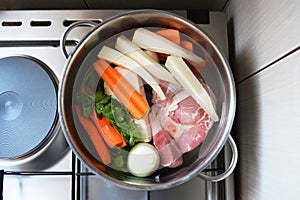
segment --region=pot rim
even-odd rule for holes
[[[126,189],[137,190],[159,190],[166,189],[177,186],[192,179],[197,176],[198,173],[202,171],[214,160],[221,150],[221,149],[225,144],[230,133],[233,123],[236,107],[236,95],[235,86],[232,73],[228,62],[220,49],[209,35],[196,24],[185,18],[173,13],[166,11],[151,9],[142,9],[138,10],[126,11],[105,20],[94,28],[82,39],[69,56],[63,71],[63,78],[59,85],[59,114],[64,134],[69,144],[79,159],[91,169],[95,174],[99,175],[104,181],[108,181]],[[214,150],[208,153],[200,163],[200,161],[193,165],[186,168],[189,172],[188,174],[183,177],[169,181],[165,183],[141,184],[132,184],[131,182],[121,181],[106,174],[100,171],[91,163],[85,160],[81,154],[81,153],[74,144],[73,138],[70,137],[69,133],[69,129],[67,125],[67,121],[65,112],[66,108],[64,104],[64,95],[66,92],[66,78],[69,74],[72,68],[70,67],[79,56],[82,51],[87,51],[86,47],[89,42],[93,41],[99,31],[104,27],[114,22],[121,17],[128,16],[138,15],[141,14],[149,14],[160,15],[163,17],[171,17],[187,25],[208,41],[220,59],[224,67],[225,73],[228,78],[229,96],[230,101],[229,104],[228,115],[226,125],[223,129],[223,135],[215,143]]]

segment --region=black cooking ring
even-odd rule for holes
[[[12,102],[4,99],[0,108],[0,112],[2,107],[2,114],[0,113],[0,159],[20,159],[28,157],[43,148],[53,136],[58,123],[57,93],[58,87],[58,81],[52,71],[46,64],[35,58],[21,55],[23,56],[11,56],[0,59],[0,95],[9,98],[16,99],[16,104],[25,97],[28,101],[23,102],[24,106],[21,111],[24,112],[22,116],[24,118],[19,120],[17,115],[22,115],[18,111],[19,107],[17,106],[16,113],[12,116],[3,113],[3,104],[7,104],[8,110],[8,114],[10,104],[12,104],[14,109],[13,99]],[[23,141],[19,141],[19,144],[16,144],[12,141],[8,142],[11,147],[6,147],[2,144],[5,144],[5,134],[8,141],[10,137],[14,137],[20,140],[24,140],[24,148],[17,151],[15,149],[11,150],[9,148],[16,148],[13,145],[19,146]],[[38,91],[38,95],[26,94],[22,94],[22,90],[30,89],[34,92]],[[26,82],[22,85],[12,86],[9,82],[22,82],[23,78]],[[18,133],[14,133],[15,129],[19,124],[23,125],[22,130],[18,128]],[[34,111],[29,111],[29,107],[36,110],[36,114]],[[14,74],[15,70],[19,70],[21,73]],[[28,126],[35,124],[35,125],[31,130]],[[8,79],[8,85],[2,82]],[[4,148],[8,151],[13,151],[11,152],[5,153]],[[22,135],[22,131],[26,131],[24,135]],[[15,75],[13,79],[12,73]],[[31,117],[30,121],[27,117]],[[27,132],[32,130],[32,133]],[[26,138],[26,133],[29,138]],[[25,115],[27,111],[29,114]],[[6,65],[7,62],[10,65]],[[30,88],[26,88],[27,85]],[[30,73],[27,71],[31,70]],[[14,64],[15,62],[19,64]]]

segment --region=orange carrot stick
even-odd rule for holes
[[[162,30],[155,31],[155,33],[168,39],[173,42],[177,44],[180,44],[180,35],[178,30],[174,29],[160,29]]]
[[[107,118],[108,117],[102,116],[102,120],[98,118],[96,113],[94,109],[93,112],[91,116],[90,117],[93,122],[103,138],[107,145],[111,148],[117,147],[121,148],[127,145],[125,140],[116,128],[112,126]]]
[[[192,52],[193,52],[193,46],[192,42],[186,40],[182,40],[180,43],[181,46],[186,49]]]
[[[198,68],[200,67],[204,67],[206,63],[206,61],[204,60],[200,63],[194,63],[191,61],[187,61],[189,60],[184,59],[187,64],[195,74],[199,74],[200,72]],[[193,52],[194,48],[193,50],[193,43],[187,40],[182,40],[180,45],[184,48],[188,50]]]
[[[155,31],[155,33],[166,38],[175,43],[190,51],[193,51],[193,45],[190,41],[186,40],[181,40],[179,31],[175,29],[163,29],[161,30]],[[166,54],[159,53],[159,56],[165,58],[170,55]]]
[[[75,105],[75,110],[77,114],[79,120],[81,124],[85,130],[93,144],[97,152],[103,163],[103,164],[108,165],[110,162],[111,164],[111,157],[109,152],[101,136],[92,121],[87,118],[85,118],[82,114],[81,110],[80,105]]]
[[[147,102],[130,84],[120,73],[109,65],[105,60],[101,59],[99,59],[99,60],[95,62],[93,66],[97,72],[116,96],[123,104],[128,110],[132,116],[136,119],[140,119],[147,113],[150,108]]]
[[[98,119],[98,123],[102,129],[102,135],[106,138],[108,138],[108,142],[109,140],[112,144],[113,145],[121,148],[124,147],[124,143],[126,146],[126,142],[122,136],[119,132],[115,127],[111,126],[107,118],[105,117],[101,118],[103,119]]]

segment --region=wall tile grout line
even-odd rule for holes
[[[236,85],[240,84],[256,75],[259,73],[272,66],[276,63],[286,58],[292,54],[298,51],[299,49],[300,51],[300,46],[299,46],[294,49],[290,51],[282,56],[276,59],[270,63],[253,73],[248,76],[237,82],[236,81]]]

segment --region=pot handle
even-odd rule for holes
[[[221,174],[214,176],[209,176],[202,173],[198,173],[197,177],[198,177],[206,181],[215,182],[217,182],[223,180],[229,176],[234,170],[236,166],[238,158],[238,152],[236,144],[231,135],[229,135],[228,140],[229,143],[232,150],[232,157],[231,162],[226,171]]]
[[[78,21],[71,24],[71,25],[67,27],[62,36],[60,39],[60,47],[63,54],[67,59],[69,56],[69,55],[66,49],[66,41],[67,37],[72,30],[77,27],[82,26],[88,26],[94,28],[98,23],[91,21]]]

